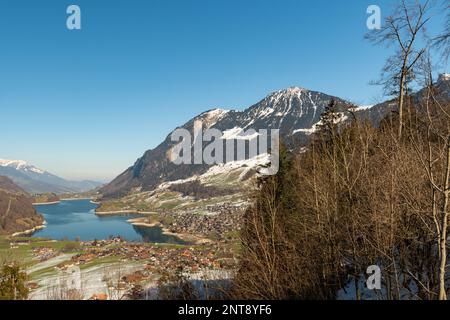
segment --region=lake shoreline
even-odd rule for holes
[[[149,212],[134,210],[120,210],[116,211],[95,211],[95,214],[99,216],[118,216],[131,214],[144,215],[150,215],[157,214],[157,212]]]
[[[45,202],[38,202],[32,203],[33,206],[44,205],[48,205],[59,204],[63,201],[70,201],[87,200],[91,200],[90,202],[94,204],[100,204],[100,203],[92,201],[94,199],[92,198],[62,198],[57,201]]]
[[[32,203],[33,206],[48,205],[60,204],[61,203],[61,199],[60,201],[46,202]]]
[[[191,234],[183,233],[176,233],[171,231],[165,227],[162,223],[158,221],[154,222],[148,222],[143,219],[147,218],[136,218],[127,220],[127,222],[135,226],[139,226],[149,228],[160,227],[164,235],[176,237],[184,241],[189,243],[189,242],[197,245],[202,244],[209,243],[213,242],[211,240],[203,236]]]
[[[141,212],[134,210],[129,210],[117,212],[96,213],[95,211],[97,206],[88,199],[82,200],[77,198],[77,201],[68,202],[62,201],[62,204],[58,204],[54,206],[46,206],[36,207],[37,211],[44,215],[47,227],[44,231],[38,231],[44,228],[39,227],[19,233],[16,235],[27,234],[54,239],[76,239],[87,240],[96,239],[105,240],[114,235],[119,236],[129,241],[133,241],[145,243],[175,243],[184,244],[188,242],[198,241],[198,239],[183,235],[172,234],[161,226],[157,225],[150,225],[140,223],[150,221],[152,212]],[[133,218],[140,218],[145,220],[138,220],[128,221]],[[153,230],[148,227],[154,227],[159,230]],[[137,228],[138,225],[144,228]]]
[[[26,230],[21,232],[17,232],[11,235],[11,237],[17,237],[31,235],[36,232],[44,229],[46,226],[45,221],[43,225],[41,225],[37,226],[31,229]]]

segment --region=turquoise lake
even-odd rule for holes
[[[140,216],[137,215],[112,216],[102,217],[95,215],[96,204],[91,203],[90,200],[75,200],[71,201],[62,201],[58,204],[44,205],[35,205],[36,211],[43,215],[47,224],[45,228],[34,233],[31,237],[48,238],[58,240],[68,239],[69,240],[74,240],[78,238],[82,241],[102,240],[114,237],[119,236],[128,241],[158,243],[169,243],[184,244],[185,242],[175,236],[165,235],[160,227],[150,227],[134,226],[126,221]]]

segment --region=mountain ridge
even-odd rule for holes
[[[331,100],[335,100],[340,105],[352,106],[350,102],[335,96],[299,87],[290,87],[288,88],[272,92],[255,104],[241,111],[217,108],[206,111],[196,116],[178,128],[183,128],[193,133],[194,122],[200,120],[204,124],[203,129],[212,128],[218,129],[225,134],[235,137],[234,133],[243,130],[253,129],[257,131],[261,129],[280,129],[281,136],[287,138],[295,135],[297,140],[307,139],[307,134],[297,130],[312,128],[319,121],[322,113]],[[191,176],[204,174],[211,166],[203,165],[178,166],[170,162],[167,156],[168,152],[176,143],[171,141],[169,134],[164,141],[155,148],[148,150],[130,167],[108,184],[99,190],[104,198],[114,198],[123,196],[133,190],[151,190],[164,182],[180,180]]]
[[[30,194],[51,193],[63,194],[64,193],[77,193],[92,190],[102,185],[102,183],[87,180],[81,181],[72,181],[64,179],[30,164],[23,160],[12,160],[0,159],[0,175],[7,176],[19,186]]]

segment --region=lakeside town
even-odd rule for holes
[[[163,233],[181,239],[183,243],[151,243],[127,241],[120,236],[90,241],[82,241],[78,238],[55,240],[36,237],[31,237],[35,231],[0,237],[0,257],[8,255],[18,257],[29,277],[28,285],[30,299],[96,299],[100,300],[113,299],[157,299],[164,277],[179,274],[193,282],[225,281],[236,271],[239,248],[239,230],[242,225],[243,205],[224,202],[203,207],[203,215],[196,210],[186,211],[168,211],[142,213],[135,217],[125,221],[133,226],[146,229],[157,226],[161,228]],[[62,203],[76,203],[81,200],[89,201],[98,207],[99,203],[90,198],[72,197],[57,200],[51,203],[40,203],[37,207],[39,212],[41,206],[56,207]],[[128,215],[127,212],[110,213],[105,217]],[[82,280],[76,280],[75,285],[66,285],[73,280],[73,273]],[[100,219],[106,216],[99,213]]]
[[[53,240],[30,238],[16,238],[10,239],[2,238],[0,242],[0,255],[3,250],[8,250],[11,255],[19,254],[24,264],[28,266],[26,270],[30,278],[28,285],[31,299],[48,299],[50,293],[59,295],[54,299],[71,298],[89,299],[96,296],[106,299],[126,299],[130,292],[139,288],[140,295],[134,292],[133,299],[157,298],[159,280],[164,275],[181,272],[186,279],[203,281],[224,280],[235,271],[237,264],[235,247],[221,243],[212,243],[197,245],[179,245],[140,243],[127,242],[119,238],[83,242],[57,241]],[[67,284],[67,279],[74,279],[69,275],[76,270],[79,277],[77,286]],[[146,296],[146,291],[153,291],[153,296]],[[90,279],[85,284],[81,279]],[[116,290],[114,297],[110,290]]]
[[[0,4],[4,50],[0,50],[0,61],[6,62],[0,77],[2,113],[0,163],[0,300],[90,300],[113,301],[128,300],[127,304],[166,305],[171,303],[129,303],[134,300],[176,300],[174,304],[183,304],[177,315],[192,315],[253,316],[269,305],[272,317],[281,309],[271,307],[279,301],[387,300],[448,301],[450,296],[450,54],[450,0],[381,0],[377,3],[304,2],[238,1],[185,1],[181,3],[145,1],[107,5],[86,1],[68,6],[38,3],[22,4],[17,0]],[[206,306],[216,299],[225,310]],[[115,303],[93,303],[113,310]]]

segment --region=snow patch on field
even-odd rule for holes
[[[246,169],[241,173],[240,178],[242,178],[251,170],[263,166],[270,164],[270,154],[264,153],[253,158],[237,161],[233,161],[221,164],[218,164],[212,167],[205,173],[199,176],[197,175],[184,179],[181,179],[173,181],[165,182],[159,185],[158,189],[163,190],[168,188],[173,185],[177,185],[195,181],[197,180],[204,181],[214,176],[226,174],[238,169]]]
[[[298,129],[293,131],[293,134],[299,133],[303,133],[309,135],[310,135],[316,132],[317,130],[316,124],[315,126],[311,127],[313,128],[307,129]]]
[[[233,170],[241,168],[256,168],[260,166],[266,165],[270,163],[270,155],[266,153],[257,156],[253,158],[244,160],[228,162],[223,164],[219,164],[210,168],[207,172],[200,177],[201,179],[216,175],[227,173]]]
[[[244,129],[243,129],[239,127],[235,127],[235,128],[227,130],[223,132],[222,139],[225,140],[252,140],[258,137],[259,135],[260,134],[255,131],[251,131],[245,132]]]
[[[181,179],[173,181],[165,182],[159,185],[158,189],[166,189],[171,186],[174,185],[184,184],[185,183],[192,182],[198,179],[199,177],[196,175],[193,176],[185,179]]]
[[[361,106],[358,106],[358,107],[353,110],[355,111],[362,111],[371,109],[374,105],[365,105]]]

